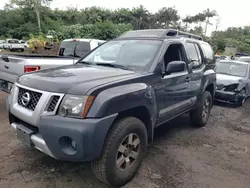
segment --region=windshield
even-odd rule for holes
[[[69,56],[82,57],[86,54],[91,50],[90,46],[90,42],[86,42],[80,41],[79,42],[75,41],[64,41],[66,42],[62,42],[60,48],[59,52],[59,56]]]
[[[86,62],[94,64],[102,64],[106,63],[114,65],[117,65],[125,67],[129,69],[138,70],[147,70],[151,64],[151,63],[156,55],[162,43],[162,41],[145,40],[122,40],[120,41],[111,41],[104,44],[95,50],[83,59],[82,58],[82,62]]]
[[[216,73],[220,74],[224,74],[229,75],[241,77],[246,77],[247,73],[248,66],[247,65],[247,64],[231,62],[217,62],[216,67]]]

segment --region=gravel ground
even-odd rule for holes
[[[149,148],[148,153],[136,177],[124,187],[129,188],[232,188],[249,188],[250,184],[250,122],[250,99],[244,107],[234,108],[223,105],[218,105],[214,106],[208,125],[204,128],[196,129],[192,128],[189,123],[188,118],[184,116],[173,121],[156,129],[154,145]],[[14,132],[8,123],[4,102],[5,94],[0,93],[0,181],[0,188],[66,188],[70,187],[79,188],[107,188],[107,186],[96,180],[91,172],[89,164],[61,162],[53,159],[35,150],[29,148],[23,145],[17,140]]]

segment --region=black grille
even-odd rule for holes
[[[42,95],[42,93],[37,92],[29,90],[23,88],[19,88],[18,99],[18,103],[20,106],[24,106],[23,107],[28,109],[34,111]],[[28,105],[24,105],[22,101],[22,98],[25,93],[28,93],[30,96],[30,101],[26,104]]]
[[[59,96],[52,96],[51,102],[50,103],[47,109],[48,112],[53,112],[54,111],[57,104],[60,98]]]

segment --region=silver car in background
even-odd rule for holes
[[[246,99],[249,97],[250,93],[250,63],[243,62],[239,61],[229,60],[222,60],[216,63],[216,77],[217,81],[216,85],[217,85],[216,91],[215,100],[239,105],[243,105]]]

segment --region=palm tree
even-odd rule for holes
[[[207,9],[203,11],[204,16],[205,14],[206,21],[205,26],[205,30],[204,34],[206,35],[207,32],[207,28],[210,23],[211,25],[210,21],[210,17],[211,18],[217,15],[217,12],[214,10],[210,10],[208,7]]]
[[[176,25],[177,21],[179,21],[180,17],[178,14],[178,12],[174,7],[172,8],[173,7],[166,8],[168,7],[164,7],[157,12],[159,13],[156,13],[157,19],[158,23],[159,21],[160,26],[164,26],[162,27],[167,28],[171,25],[172,26]]]
[[[138,6],[140,7],[134,8],[133,7],[132,14],[137,20],[137,28],[140,29],[141,27],[142,20],[143,21],[147,21],[149,13],[149,11],[142,5]]]
[[[47,5],[52,1],[54,0],[10,0],[11,4],[15,4],[21,7],[28,7],[33,8],[36,14],[38,27],[39,32],[41,32],[41,27],[40,12],[42,5]]]
[[[189,16],[187,16],[181,20],[185,23],[185,30],[189,29],[188,28],[188,24],[192,24],[193,22],[193,21],[192,17],[188,15]]]

